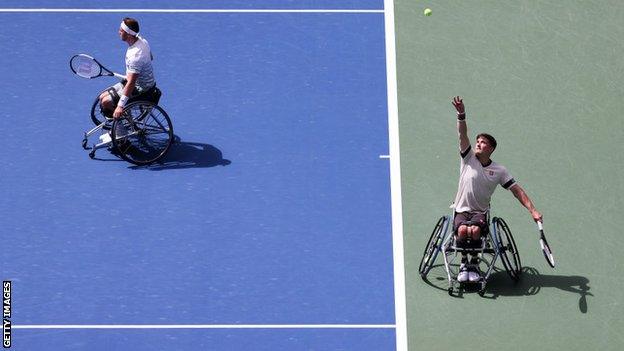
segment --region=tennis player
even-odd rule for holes
[[[120,39],[128,44],[128,48],[125,56],[126,76],[126,80],[116,84],[108,89],[100,95],[100,103],[102,107],[102,112],[109,117],[112,114],[114,118],[119,118],[122,114],[124,106],[131,100],[135,100],[145,96],[150,96],[156,88],[156,84],[153,72],[152,62],[153,58],[148,41],[139,35],[139,24],[137,20],[132,18],[124,18],[120,24],[119,33]]]
[[[486,214],[489,208],[491,197],[497,185],[509,190],[530,213],[535,221],[542,221],[542,215],[536,208],[524,190],[514,179],[505,167],[495,162],[490,158],[497,145],[495,138],[488,134],[484,133],[477,135],[474,151],[471,145],[467,133],[467,126],[465,108],[461,97],[455,96],[452,102],[457,112],[457,128],[459,136],[459,142],[461,162],[458,190],[453,204],[455,213],[454,220],[454,228],[458,236],[458,245],[468,245],[478,242],[487,225]],[[469,264],[467,255],[463,255],[458,278],[458,282],[477,282],[480,278],[477,257],[472,257]]]

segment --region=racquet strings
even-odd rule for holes
[[[71,60],[71,65],[72,71],[79,76],[85,78],[95,78],[101,74],[101,68],[99,64],[92,58],[86,55],[75,55]]]

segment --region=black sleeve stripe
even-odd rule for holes
[[[511,187],[514,183],[515,185],[515,179],[512,178],[512,179],[505,183],[503,186],[504,189],[509,189],[509,187]]]
[[[470,144],[467,149],[462,152],[460,152],[461,158],[465,158],[468,154],[471,149],[471,148]]]

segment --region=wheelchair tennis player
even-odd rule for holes
[[[521,186],[514,179],[505,167],[493,161],[491,156],[497,145],[495,138],[488,134],[484,133],[477,135],[474,150],[471,145],[467,133],[467,127],[465,107],[461,97],[457,96],[453,98],[452,103],[457,112],[457,128],[459,136],[460,162],[460,173],[458,189],[453,205],[454,211],[453,229],[457,234],[457,246],[471,247],[480,244],[482,234],[487,230],[487,215],[491,197],[497,185],[509,190],[530,213],[533,219],[541,222],[542,216]],[[470,261],[467,254],[463,252],[457,281],[461,283],[470,282],[478,282],[481,278],[478,267],[479,259],[471,254]]]
[[[153,56],[148,41],[139,35],[139,22],[135,19],[126,17],[122,21],[118,32],[121,40],[128,44],[128,48],[125,55],[126,79],[110,87],[100,95],[100,105],[105,116],[118,118],[122,115],[124,107],[131,101],[143,100],[150,101],[154,99],[151,97],[157,94],[156,82],[154,76],[152,64]]]
[[[158,162],[166,155],[174,140],[172,123],[166,112],[158,105],[161,95],[154,78],[152,63],[153,57],[148,42],[138,34],[139,26],[137,20],[130,18],[124,18],[120,25],[119,36],[129,46],[126,53],[126,75],[114,72],[105,67],[92,56],[85,54],[76,54],[70,60],[70,68],[73,73],[83,78],[90,79],[106,76],[119,78],[120,82],[99,93],[92,105],[90,116],[95,127],[83,134],[82,147],[86,150],[90,150],[89,157],[94,159],[96,150],[106,147],[114,154],[131,163],[141,166]],[[89,137],[100,132],[99,143],[89,146]]]

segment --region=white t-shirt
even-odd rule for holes
[[[139,36],[137,41],[127,49],[125,60],[126,64],[126,73],[134,73],[138,74],[138,78],[136,82],[136,88],[141,92],[152,88],[155,84],[155,80],[153,72],[151,50],[148,41]]]
[[[489,207],[491,197],[497,185],[501,185],[503,188],[508,189],[515,184],[515,181],[505,167],[492,161],[490,164],[484,167],[477,158],[470,145],[468,149],[461,153],[461,162],[459,184],[457,194],[454,203],[455,212],[459,213],[464,212],[486,212]]]

